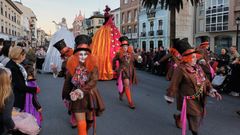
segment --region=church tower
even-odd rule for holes
[[[79,13],[79,15],[76,15],[73,23],[73,33],[75,37],[78,35],[83,34],[87,34],[86,29],[85,18],[82,14],[80,10]]]

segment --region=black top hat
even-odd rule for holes
[[[82,35],[84,34],[80,35],[79,35],[75,37],[75,49],[78,48],[79,45],[84,44],[90,45],[92,42],[92,40],[90,36],[86,35]]]
[[[129,40],[127,36],[121,36],[119,39],[120,43],[121,41],[121,46],[128,45],[129,45]]]
[[[3,43],[4,41],[4,39],[2,38],[0,38],[0,43]]]
[[[79,51],[87,51],[91,53],[91,50],[89,45],[87,44],[82,44],[84,45],[80,45],[76,48],[75,48],[73,53],[75,54],[76,53]]]
[[[61,53],[61,50],[65,48],[66,46],[66,42],[65,44],[64,39],[59,40],[61,41],[56,42],[53,46]]]
[[[188,39],[186,38],[184,38],[180,40],[177,40],[174,47],[181,55],[186,51],[189,49],[193,49],[189,43],[188,44]],[[191,55],[189,54],[195,53],[195,51],[187,54],[184,54],[184,56]]]
[[[172,47],[175,48],[177,41],[181,39],[179,38],[175,38],[173,39],[172,40]]]

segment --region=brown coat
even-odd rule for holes
[[[194,95],[199,88],[197,85],[196,79],[194,78],[193,74],[188,72],[186,69],[187,65],[182,63],[175,69],[169,88],[167,90],[167,96],[172,97],[177,97],[177,109],[181,112],[183,100],[184,96],[190,96]],[[203,83],[203,92],[197,99],[191,100],[187,100],[187,114],[195,116],[201,116],[203,115],[205,110],[206,96],[211,88],[211,85],[207,78]]]
[[[122,72],[122,79],[130,79],[130,80],[132,84],[136,84],[137,82],[136,74],[136,70],[134,66],[134,61],[136,60],[137,54],[136,56],[132,53],[131,55],[129,52],[130,58],[129,62],[126,61],[125,58],[120,56],[120,53],[117,53],[115,57],[113,59],[113,68],[115,71],[116,67],[116,61],[119,61],[119,68],[117,70],[117,74],[119,77],[121,70]]]
[[[72,77],[72,75],[68,73],[67,73],[63,88],[62,98],[64,99],[68,99],[70,102],[70,107],[69,109],[73,112],[85,112],[92,113],[93,110],[95,110],[97,116],[101,114],[105,109],[105,108],[102,97],[101,96],[97,88],[98,75],[98,71],[97,67],[93,67],[95,68],[88,74],[88,79],[86,82],[85,86],[81,88],[84,92],[84,98],[80,100],[79,99],[76,101],[71,101],[69,95],[71,91],[76,89],[72,83],[71,81]]]

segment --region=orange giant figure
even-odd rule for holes
[[[99,74],[99,80],[110,80],[114,78],[115,73],[112,69],[112,61],[115,56],[116,52],[118,51],[120,47],[120,43],[118,39],[120,38],[121,34],[118,29],[114,24],[113,22],[113,18],[110,14],[109,11],[111,10],[107,5],[105,11],[104,9],[105,15],[104,13],[105,19],[105,21],[103,26],[94,34],[93,38],[93,42],[91,46],[92,51],[92,55],[93,55],[97,57]]]

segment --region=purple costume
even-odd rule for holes
[[[26,112],[32,114],[37,120],[37,122],[39,126],[41,125],[41,121],[40,112],[37,111],[37,108],[35,104],[39,104],[37,105],[41,107],[37,100],[37,98],[36,94],[27,93],[26,96],[25,101],[25,105],[24,112]],[[36,80],[30,80],[27,82],[27,86],[32,87],[37,87],[37,85]]]

